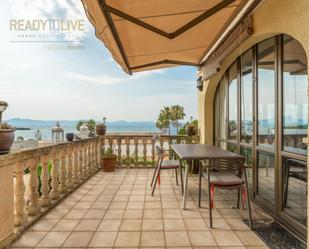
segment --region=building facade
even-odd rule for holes
[[[252,34],[238,45],[233,51],[220,62],[216,73],[209,77],[206,72],[207,61],[201,69],[203,88],[198,91],[199,119],[200,126],[201,142],[215,145],[219,147],[245,155],[250,181],[250,187],[254,202],[263,208],[275,219],[304,240],[307,236],[307,158],[308,116],[308,69],[309,37],[309,0],[292,1],[288,0],[263,0],[249,14],[252,20]]]

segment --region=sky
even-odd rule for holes
[[[192,116],[197,117],[196,67],[180,67],[137,73],[131,76],[123,72],[113,59],[103,43],[95,37],[94,29],[86,18],[81,2],[77,0],[6,0],[0,2],[0,28],[1,32],[0,45],[0,99],[8,102],[9,106],[3,115],[5,120],[17,117],[44,120],[72,120],[88,118],[100,119],[105,116],[110,121],[122,120],[133,121],[155,121],[161,108],[165,106],[176,104],[183,105],[188,118]],[[57,43],[53,44],[37,42],[20,42],[31,38],[22,38],[21,35],[36,35],[34,40],[47,39],[46,34],[53,37],[55,33],[39,31],[26,32],[10,30],[10,23],[16,19],[29,20],[61,19],[66,20],[84,20],[85,26],[85,31],[66,34],[63,40],[74,39],[83,40],[79,49],[66,49],[66,44]]]

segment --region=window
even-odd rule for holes
[[[274,38],[270,38],[260,43],[257,48],[258,50],[258,100],[258,145],[270,147],[274,147],[275,131],[275,55]]]
[[[237,101],[238,97],[237,90],[237,63],[235,62],[230,68],[228,72],[229,86],[228,85],[229,96],[228,98],[229,102],[228,107],[229,105],[229,109],[228,115],[229,119],[228,124],[228,139],[231,140],[237,140],[238,131],[237,112]]]
[[[250,49],[241,56],[241,94],[240,92],[241,98],[241,104],[240,102],[241,108],[241,142],[248,143],[252,144],[253,121],[253,84],[252,77],[253,73],[252,62],[252,50]]]

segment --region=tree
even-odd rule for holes
[[[164,107],[160,112],[158,119],[156,123],[156,127],[161,130],[165,129],[169,129],[169,136],[170,134],[170,116],[171,116],[170,114],[169,107]]]
[[[170,110],[170,119],[174,127],[175,125],[177,133],[178,135],[178,132],[180,125],[179,121],[185,119],[183,118],[187,115],[184,112],[184,107],[183,107],[179,105],[174,105],[169,108]]]

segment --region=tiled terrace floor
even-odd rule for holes
[[[210,249],[220,248],[231,249],[242,249],[246,248],[257,249],[267,248],[263,242],[252,232],[248,228],[241,219],[246,214],[246,210],[231,209],[236,202],[236,194],[229,192],[225,194],[216,189],[214,216],[214,229],[209,229],[208,208],[197,208],[197,177],[190,177],[189,184],[189,196],[187,204],[188,210],[181,210],[181,194],[180,187],[175,185],[175,181],[170,172],[164,172],[161,177],[161,186],[157,188],[154,198],[150,194],[150,183],[153,171],[152,169],[119,169],[112,173],[99,172],[52,210],[24,233],[21,238],[14,243],[10,248],[132,248],[147,248],[152,249],[169,248],[174,249],[178,248],[187,249],[191,248]],[[204,191],[203,196],[203,206],[206,207],[206,196]]]

